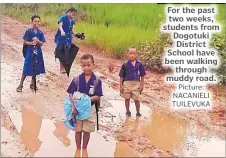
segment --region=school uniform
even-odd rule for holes
[[[78,52],[79,48],[79,47],[72,43],[72,38],[73,28],[75,24],[75,20],[69,18],[67,14],[66,14],[59,19],[58,24],[62,22],[63,24],[63,26],[62,27],[65,33],[65,36],[61,36],[61,32],[59,28],[58,29],[55,36],[54,42],[56,43],[55,54],[55,58],[58,58],[63,65],[65,69],[69,76],[69,73],[74,60]]]
[[[58,47],[60,45],[71,46],[72,42],[72,30],[75,24],[75,20],[72,19],[70,20],[67,14],[62,16],[61,16],[59,20],[58,19],[58,24],[62,22],[63,24],[63,26],[62,27],[65,33],[65,36],[61,36],[61,30],[60,32],[59,27],[56,33],[55,38],[54,40]]]
[[[33,63],[34,65],[33,56],[34,51],[37,51],[37,55],[35,75],[37,75],[45,73],[45,70],[43,57],[42,50],[41,46],[38,45],[34,46],[29,46],[31,45],[27,46],[25,59],[23,69],[23,76],[33,76],[34,74],[33,70],[34,68]],[[27,29],[24,35],[23,38],[25,41],[31,42],[33,41],[32,38],[36,37],[42,42],[46,42],[43,32],[39,29],[38,29],[36,33],[35,33],[33,28]]]
[[[139,60],[136,60],[135,66],[133,66],[132,62],[129,60],[122,65],[122,66],[119,73],[119,76],[124,78],[123,87],[123,93],[119,94],[125,99],[131,99],[131,98],[136,101],[139,100],[140,92],[139,93],[140,82],[140,78],[145,76],[146,74],[144,66]],[[126,70],[126,74],[125,72]]]
[[[103,96],[102,87],[102,82],[100,79],[96,87],[95,91],[93,90],[95,79],[96,81],[96,76],[93,72],[88,82],[86,84],[85,75],[84,73],[83,73],[79,75],[79,92],[82,93],[83,93],[91,97],[94,96]],[[96,111],[95,106],[93,101],[91,104],[91,117],[85,120],[81,120],[77,119],[77,123],[75,129],[78,132],[84,131],[90,133],[95,131],[96,117]],[[67,90],[67,92],[73,94],[77,91],[77,86],[73,79],[69,86]]]

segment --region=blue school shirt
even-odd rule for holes
[[[72,43],[72,33],[73,27],[75,23],[75,20],[72,19],[70,20],[67,14],[65,15],[60,17],[59,22],[58,20],[58,25],[61,22],[63,22],[63,26],[62,27],[65,33],[65,36],[61,36],[61,30],[60,32],[59,27],[56,33],[55,38],[54,40],[57,45],[71,45]]]
[[[83,73],[79,75],[79,92],[82,93],[87,94],[89,96],[103,96],[102,87],[102,82],[100,79],[97,85],[94,93],[92,94],[90,94],[90,88],[91,86],[94,87],[94,81],[96,78],[95,74],[93,72],[88,82],[86,84],[85,75],[84,73]],[[74,81],[72,79],[72,81],[69,86],[67,90],[67,92],[72,94],[77,91],[77,87]]]
[[[24,34],[23,39],[26,41],[30,42],[34,41],[32,40],[35,36],[36,37],[42,42],[46,42],[44,35],[44,33],[39,29],[38,28],[36,33],[34,32],[34,28],[30,28],[26,30]],[[31,46],[29,47],[34,47],[32,46]],[[36,47],[41,47],[39,46],[38,46]]]
[[[122,77],[124,77],[124,79],[126,81],[139,81],[140,79],[140,77],[144,77],[146,74],[144,66],[139,60],[136,60],[135,66],[134,67],[132,63],[129,59],[125,64],[126,64],[125,66],[126,70],[126,74],[125,78],[123,75],[123,64],[119,73],[119,76]],[[141,69],[139,66],[141,63]]]

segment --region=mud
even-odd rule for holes
[[[146,79],[145,89],[142,98],[141,110],[143,115],[140,119],[135,117],[135,105],[131,101],[131,106],[132,118],[126,118],[125,115],[124,103],[118,92],[118,72],[121,62],[97,52],[98,50],[92,49],[85,45],[80,45],[81,49],[72,69],[70,79],[59,73],[59,63],[55,61],[53,53],[55,46],[53,42],[53,31],[43,28],[47,42],[43,48],[46,74],[38,77],[38,83],[39,91],[35,94],[29,88],[30,78],[25,81],[24,88],[22,93],[16,93],[15,90],[19,83],[23,64],[22,49],[22,35],[26,27],[28,26],[16,20],[3,16],[2,21],[1,48],[2,48],[1,63],[2,76],[1,77],[1,103],[5,111],[5,115],[9,116],[11,121],[2,120],[2,140],[12,139],[11,142],[18,142],[16,143],[11,143],[13,147],[10,146],[0,154],[8,156],[16,156],[11,154],[14,149],[19,151],[17,156],[32,155],[36,157],[45,156],[67,157],[83,155],[91,157],[109,157],[166,156],[207,156],[206,154],[212,155],[225,156],[225,100],[224,89],[213,87],[210,88],[213,92],[215,108],[212,112],[205,112],[201,111],[182,113],[173,113],[169,111],[168,106],[169,99],[172,86],[165,85],[161,75],[148,72]],[[70,131],[64,127],[61,121],[63,117],[63,105],[66,94],[66,90],[73,76],[81,71],[78,62],[79,57],[85,52],[89,52],[94,55],[96,67],[95,70],[101,77],[103,81],[103,86],[104,96],[101,101],[100,118],[100,130],[92,133],[89,145],[87,150],[76,150],[74,138],[74,132]],[[10,137],[9,133],[13,133],[16,137]],[[213,150],[212,146],[216,146],[218,150]],[[7,146],[2,142],[2,147]]]

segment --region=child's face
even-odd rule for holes
[[[38,28],[40,23],[40,19],[39,18],[35,18],[32,23],[33,23],[33,26],[37,28]]]
[[[76,13],[77,12],[69,12],[69,16],[71,19],[75,19]]]
[[[84,73],[89,75],[90,74],[94,71],[93,70],[94,64],[91,59],[87,59],[85,60],[81,60],[81,66]]]
[[[137,56],[137,54],[136,49],[132,49],[132,48],[128,50],[127,54],[129,59],[133,61],[136,60]]]

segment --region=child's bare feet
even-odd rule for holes
[[[82,157],[88,158],[88,153],[86,148],[84,149],[83,147],[82,153]]]
[[[81,156],[81,149],[76,149],[76,151],[74,157],[80,158]]]

